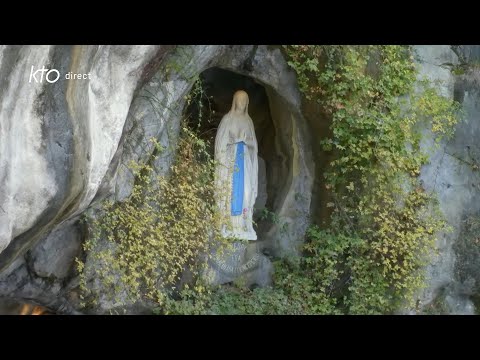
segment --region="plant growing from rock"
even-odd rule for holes
[[[416,83],[417,75],[412,50],[409,46],[300,46],[285,46],[290,65],[297,73],[300,87],[307,99],[319,102],[330,116],[333,136],[323,141],[324,149],[336,155],[326,172],[327,190],[331,192],[334,200],[330,205],[334,209],[328,233],[339,238],[348,237],[360,239],[348,247],[348,254],[341,259],[342,266],[349,275],[348,285],[344,291],[343,302],[348,313],[388,313],[406,304],[413,306],[415,292],[424,285],[423,268],[428,262],[435,244],[436,234],[445,229],[445,224],[435,205],[435,199],[422,188],[418,178],[421,166],[427,163],[428,157],[420,145],[420,126],[428,122],[438,141],[443,137],[452,135],[458,116],[458,104],[440,95],[433,84],[424,81]]]
[[[84,249],[88,254],[93,265],[97,286],[92,286],[86,281],[88,273],[84,263],[77,259],[78,269],[81,275],[82,296],[91,298],[107,297],[120,306],[142,300],[152,301],[162,310],[167,302],[181,293],[190,293],[201,294],[207,290],[200,278],[213,242],[217,235],[219,216],[213,203],[213,161],[206,151],[204,142],[184,125],[178,142],[176,159],[168,176],[156,176],[152,167],[153,157],[147,163],[131,164],[136,179],[131,196],[123,202],[106,201],[103,205],[103,211],[99,217],[90,219],[89,225],[91,236],[84,244]]]

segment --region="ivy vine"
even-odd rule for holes
[[[417,81],[418,73],[411,46],[315,46],[284,46],[289,58],[289,65],[296,71],[300,87],[308,100],[319,102],[331,118],[332,137],[322,141],[324,149],[336,154],[325,174],[327,191],[331,192],[334,201],[329,204],[333,209],[330,228],[323,233],[315,232],[320,237],[335,235],[339,242],[351,239],[338,266],[348,279],[341,301],[347,313],[389,313],[402,306],[414,306],[415,293],[424,285],[424,267],[428,262],[433,251],[437,234],[446,229],[446,225],[438,209],[434,196],[426,192],[419,182],[420,168],[428,162],[428,155],[421,145],[422,136],[420,129],[429,125],[437,143],[443,138],[452,135],[459,115],[460,105],[441,95],[435,85],[425,80]]]

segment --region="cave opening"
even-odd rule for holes
[[[282,139],[279,138],[278,127],[272,115],[270,93],[274,90],[250,77],[217,67],[204,70],[199,77],[200,81],[193,88],[190,93],[192,99],[185,112],[188,125],[195,130],[206,143],[211,156],[213,157],[216,132],[220,122],[224,115],[231,110],[233,95],[237,90],[245,90],[249,97],[249,114],[253,122],[258,144],[259,169],[258,194],[255,206],[254,218],[257,234],[261,236],[262,232],[267,231],[272,221],[272,215],[281,203],[281,193],[289,179],[288,169],[285,165],[286,157],[282,149]]]

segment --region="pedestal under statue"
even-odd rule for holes
[[[253,213],[258,187],[258,147],[253,122],[248,113],[249,98],[245,91],[239,90],[234,94],[232,108],[222,119],[218,128],[215,143],[215,160],[217,164],[215,176],[216,193],[215,195],[218,207],[223,216],[224,220],[221,231],[223,236],[246,240],[256,240],[257,236],[253,227]]]

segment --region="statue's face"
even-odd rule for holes
[[[236,110],[240,112],[244,112],[246,109],[248,102],[248,96],[245,92],[241,91],[240,91],[235,94],[235,106]]]
[[[245,98],[243,97],[242,97],[238,99],[236,104],[239,111],[245,111],[246,106],[247,102]]]

